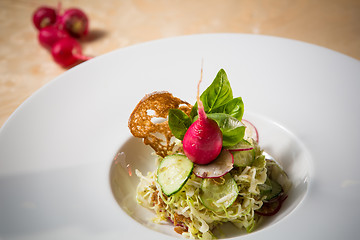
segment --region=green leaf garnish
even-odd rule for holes
[[[220,70],[210,86],[201,94],[200,98],[203,103],[205,112],[208,113],[212,113],[214,109],[216,109],[222,106],[232,100],[233,98],[232,90],[226,74],[224,70],[220,68]]]
[[[225,113],[231,116],[237,118],[235,119],[241,120],[244,112],[244,105],[241,97],[239,97],[231,100],[225,104],[216,109],[213,110],[214,113]]]
[[[243,139],[245,132],[245,127],[241,122],[244,111],[244,105],[241,97],[233,98],[233,95],[230,83],[224,70],[220,69],[212,83],[201,95],[200,98],[203,103],[205,111],[208,117],[216,121],[222,131],[223,137],[223,146],[227,147],[235,145]],[[195,103],[189,117],[185,113],[178,109],[171,109],[169,112],[169,126],[174,136],[179,139],[182,140],[187,130],[192,122],[196,121],[198,112],[197,102]]]
[[[223,135],[223,147],[228,147],[233,146],[240,142],[244,137],[245,133],[245,126],[237,119],[227,114],[223,113],[210,113],[212,114],[207,114],[207,116],[217,122]]]
[[[192,122],[191,121],[189,117],[184,112],[179,109],[171,109],[169,110],[168,119],[168,123],[171,131],[174,136],[179,139],[182,140],[187,130],[190,126]]]

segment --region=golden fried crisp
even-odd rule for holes
[[[168,125],[167,117],[170,109],[180,109],[189,116],[192,107],[190,104],[178,98],[174,97],[171,93],[165,92],[153,92],[153,93],[146,95],[137,105],[130,116],[128,123],[128,126],[131,132],[135,137],[142,138],[145,144],[151,146],[155,151],[157,155],[164,157],[173,150],[175,143],[172,141],[173,135]]]

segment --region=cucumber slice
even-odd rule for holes
[[[283,189],[285,194],[289,191],[292,185],[292,184],[288,177],[286,173],[279,165],[279,164],[272,160],[266,160],[266,164],[267,172],[268,177],[280,184]]]
[[[267,178],[264,184],[259,184],[258,187],[260,191],[261,196],[265,196],[265,201],[270,201],[274,199],[280,195],[283,191],[283,190],[280,184],[273,180],[269,178]]]
[[[247,144],[249,148],[253,147],[252,148],[251,150],[239,151],[231,151],[232,155],[233,153],[234,161],[234,165],[238,167],[245,167],[251,165],[255,158],[255,149],[254,149],[252,144],[249,142],[245,140],[243,140],[242,143],[242,145]]]
[[[271,184],[272,188],[271,192],[267,196],[265,200],[269,201],[279,196],[283,191],[283,190],[280,184],[279,183],[275,181],[270,179]]]
[[[187,181],[191,174],[194,166],[193,162],[188,159],[185,155],[177,154],[173,154],[175,155],[170,155],[165,157],[161,162],[157,170],[157,180],[160,185],[162,190],[165,195],[169,196],[179,191]]]
[[[272,189],[272,186],[269,178],[267,178],[265,182],[263,184],[259,184],[258,187],[260,191],[260,195],[263,196],[267,196],[271,193]]]
[[[255,157],[255,152],[252,148],[252,150],[244,151],[240,151],[232,152],[234,159],[234,166],[241,167],[245,167],[251,165]]]
[[[227,208],[233,204],[236,199],[238,195],[238,186],[233,178],[230,173],[228,173],[222,177],[213,179],[205,178],[203,179],[201,187],[200,198],[201,201],[205,207],[215,212],[223,211],[224,208]]]

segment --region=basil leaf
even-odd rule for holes
[[[235,145],[243,139],[245,134],[245,127],[241,122],[241,121],[227,114],[223,113],[210,113],[212,114],[207,114],[207,116],[217,122],[222,132],[223,136],[223,146],[225,147],[229,147]]]
[[[235,145],[243,139],[245,132],[245,128],[241,121],[244,111],[244,105],[241,97],[235,98],[233,100],[233,95],[231,87],[224,69],[220,69],[210,86],[201,94],[200,98],[203,103],[205,112],[206,112],[208,117],[216,121],[222,131],[223,137],[223,146],[226,147]],[[187,116],[185,113],[178,109],[171,109],[169,112],[169,126],[174,136],[182,141],[187,130],[193,121],[194,122],[198,117],[198,106],[196,102],[191,111],[190,116]]]
[[[243,139],[245,131],[245,127],[237,127],[233,129],[224,130],[222,131],[223,135],[223,147],[229,147],[233,146],[237,144]]]
[[[213,112],[220,113],[225,113],[231,116],[237,118],[235,119],[241,120],[244,112],[244,105],[241,97],[239,97],[233,99],[224,105],[214,110],[213,111]]]
[[[221,129],[229,130],[232,129],[239,127],[245,127],[241,121],[225,113],[210,113],[212,114],[207,114],[207,117],[212,119],[215,120]]]
[[[169,110],[168,119],[168,123],[171,131],[174,136],[180,140],[183,140],[185,133],[192,123],[189,117],[184,112],[179,109],[171,109]]]
[[[220,69],[212,83],[201,95],[200,98],[203,103],[205,112],[207,113],[211,113],[214,109],[218,108],[233,99],[233,96],[231,87],[229,81],[225,72],[223,69]]]
[[[198,115],[198,108],[197,101],[192,108],[190,114],[190,118],[192,121],[193,122],[194,122],[194,118]]]

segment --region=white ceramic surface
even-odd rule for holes
[[[91,60],[72,69],[55,79],[37,92],[19,107],[0,130],[0,239],[161,239],[169,239],[168,235],[145,226],[128,215],[124,205],[115,199],[110,184],[114,155],[131,142],[127,124],[128,116],[139,100],[147,93],[157,90],[166,90],[183,99],[194,102],[196,84],[199,78],[201,60],[204,59],[204,88],[210,83],[220,68],[226,69],[234,93],[244,99],[246,116],[251,117],[260,124],[260,135],[264,134],[264,149],[283,160],[283,153],[292,153],[283,161],[295,180],[304,180],[298,184],[305,187],[289,204],[278,220],[258,231],[241,237],[241,239],[356,239],[359,235],[360,211],[357,206],[360,201],[360,166],[357,149],[360,144],[360,131],[357,125],[360,121],[360,61],[324,48],[296,41],[257,35],[225,34],[187,36],[156,41],[118,50]],[[295,151],[289,151],[285,144],[290,139],[297,144],[289,146]],[[274,141],[282,143],[274,145],[271,139],[275,130]],[[286,159],[301,160],[289,164]]]
[[[245,118],[255,124],[260,134],[260,144],[266,152],[268,154],[280,163],[290,178],[292,185],[287,198],[280,210],[275,216],[263,218],[251,235],[255,233],[271,226],[283,219],[294,211],[302,201],[306,195],[309,187],[312,169],[311,155],[305,147],[295,135],[271,120],[255,114],[246,114]],[[141,140],[131,137],[121,147],[113,162],[110,172],[110,183],[115,198],[124,211],[138,222],[145,226],[156,231],[172,236],[178,236],[170,225],[162,226],[151,221],[154,217],[154,213],[139,205],[134,197],[136,194],[136,189],[139,179],[135,176],[129,176],[129,169],[132,174],[136,168],[145,175],[150,171],[155,171],[155,157],[151,155],[152,151],[149,147],[144,145]],[[240,230],[231,224],[225,224],[220,229],[214,231],[215,236],[222,239],[232,238],[246,234],[243,229]]]

